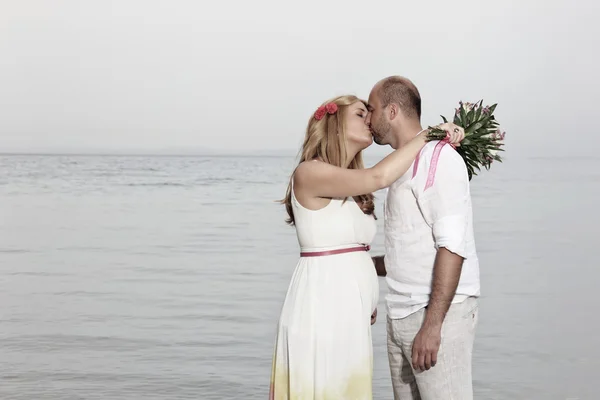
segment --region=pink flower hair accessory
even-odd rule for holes
[[[338,107],[336,103],[329,103],[325,106],[328,113],[329,114],[333,114],[337,112],[338,111]]]
[[[337,112],[338,108],[337,104],[333,103],[329,103],[327,104],[319,107],[316,111],[314,115],[314,116],[316,120],[320,120],[327,114],[333,114]]]

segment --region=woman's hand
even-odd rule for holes
[[[464,129],[461,127],[452,123],[448,122],[435,127],[447,132],[448,134],[447,140],[448,140],[450,144],[456,147],[460,147],[460,142],[464,139],[465,135]]]

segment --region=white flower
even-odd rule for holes
[[[467,113],[472,110],[475,106],[475,104],[467,102],[463,103],[462,102],[462,107]]]
[[[499,127],[494,134],[494,140],[499,143],[503,143],[505,136],[505,132],[501,131],[501,130]]]
[[[487,138],[489,138],[493,145],[498,145],[502,146],[504,144],[505,132],[504,132],[499,128],[494,132],[484,136]],[[494,149],[489,149],[489,153],[493,158],[498,152],[498,150]]]
[[[480,136],[483,138],[486,138],[498,143],[503,143],[505,136],[505,132],[501,131],[500,127],[497,130],[491,133],[484,135]]]

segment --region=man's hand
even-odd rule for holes
[[[371,325],[372,325],[376,322],[377,316],[377,310],[376,308],[371,316]]]
[[[430,368],[435,366],[439,349],[441,342],[441,325],[434,325],[424,324],[419,331],[414,340],[412,351],[412,363],[414,370],[419,371],[429,370]]]

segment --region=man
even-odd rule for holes
[[[479,269],[473,233],[471,201],[467,169],[460,155],[448,144],[438,149],[438,157],[434,157],[434,150],[439,142],[433,141],[424,147],[412,168],[389,188],[384,208],[385,226],[385,256],[372,257],[379,276],[386,276],[389,292],[386,297],[388,354],[395,399],[406,400],[467,400],[473,398],[472,379],[472,351],[478,316],[478,299],[480,292]],[[420,124],[421,109],[420,95],[414,84],[404,77],[393,76],[378,82],[370,92],[368,122],[376,143],[398,149],[424,130]],[[437,158],[437,167],[430,170],[431,163]]]

